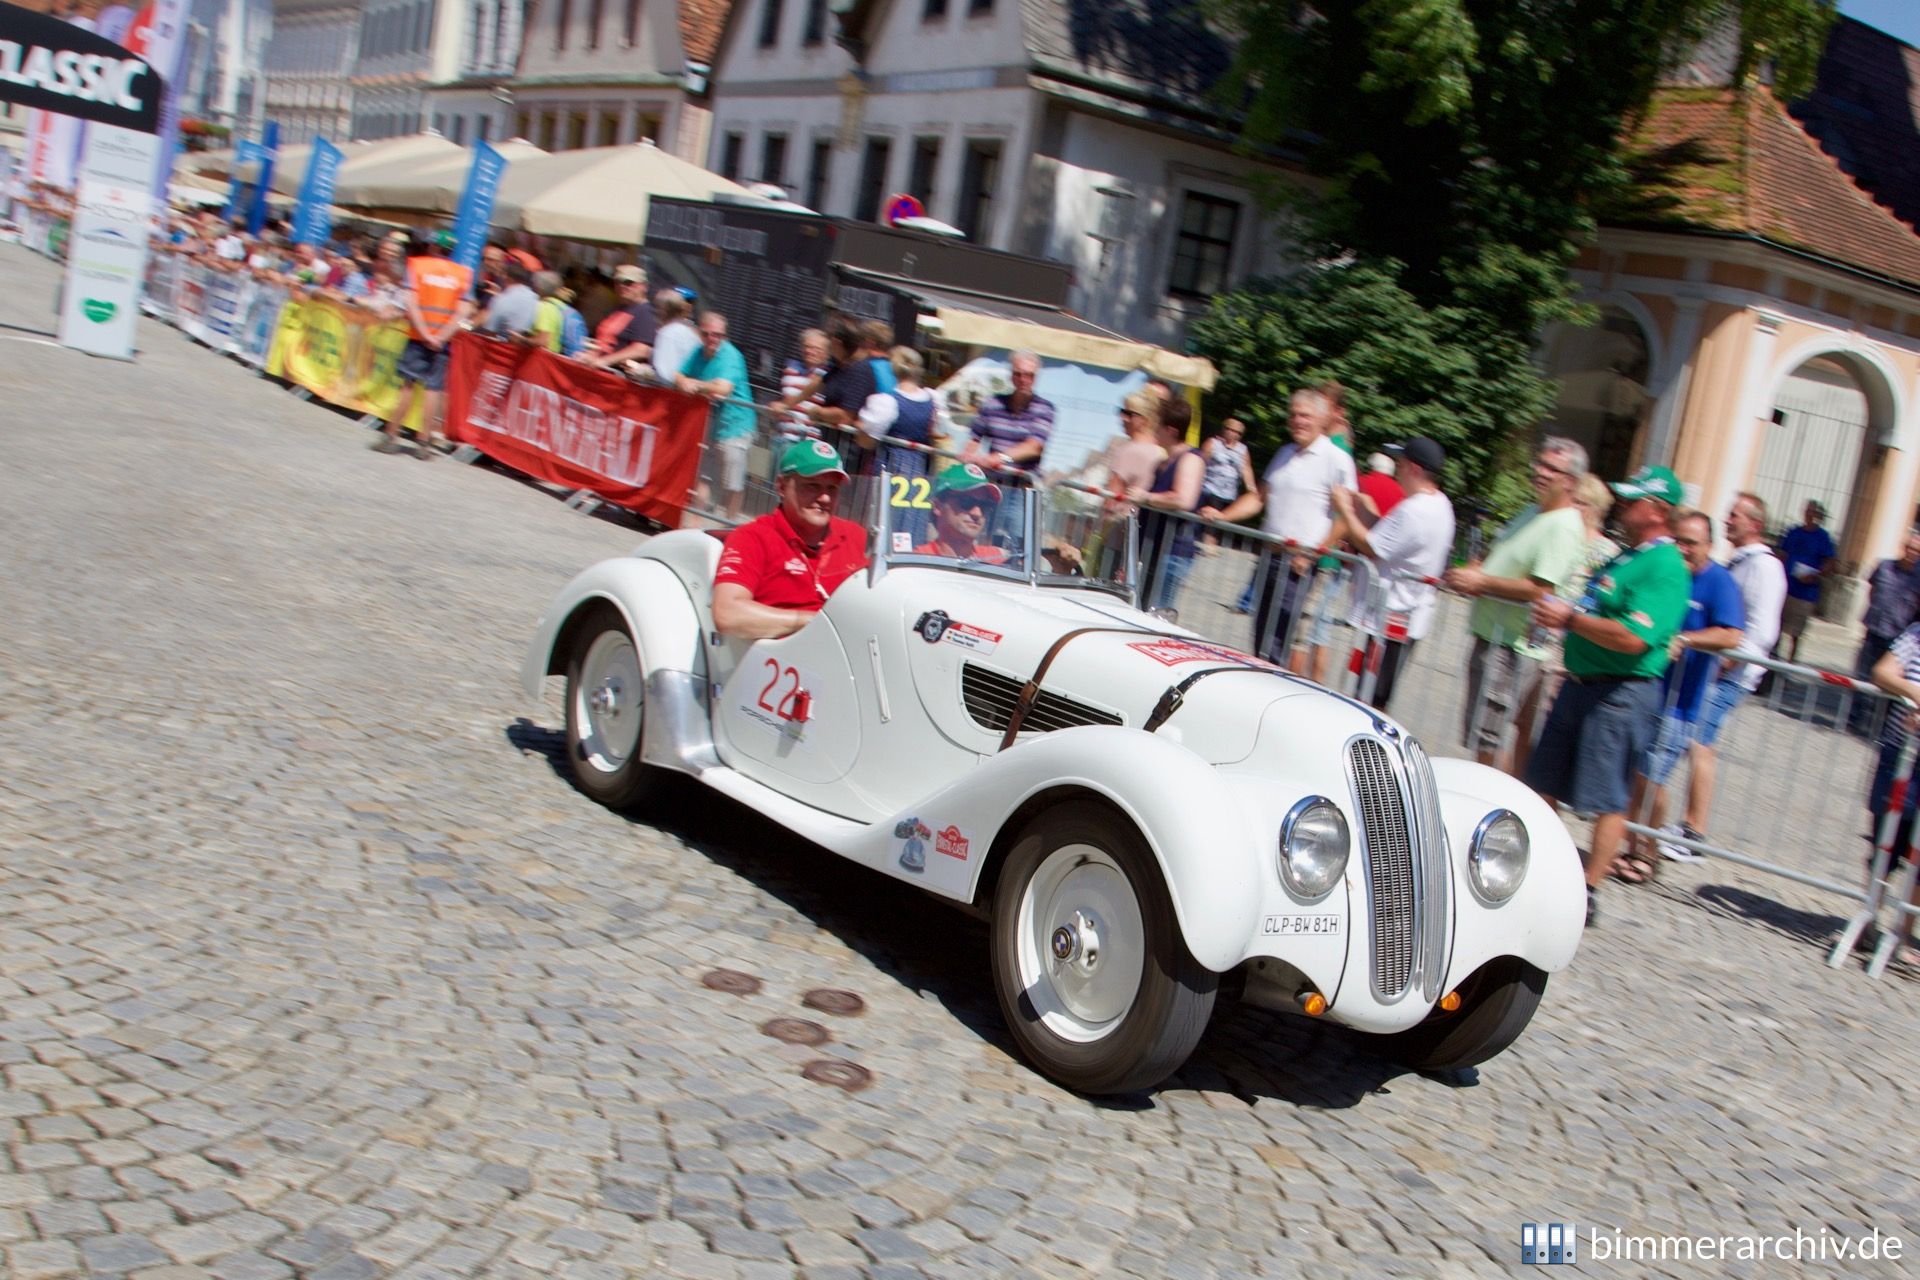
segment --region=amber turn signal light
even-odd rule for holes
[[[1438,1008],[1446,1012],[1455,1012],[1461,1005],[1462,1001],[1458,990],[1449,992],[1440,999]]]
[[[1296,998],[1301,1008],[1307,1015],[1317,1017],[1324,1013],[1327,1006],[1327,1000],[1320,992],[1309,990],[1304,990],[1297,994]]]

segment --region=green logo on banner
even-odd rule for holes
[[[116,305],[109,301],[97,299],[84,299],[82,303],[82,311],[86,318],[96,323],[104,323],[113,317],[117,310]]]

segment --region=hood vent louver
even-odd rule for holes
[[[965,662],[962,669],[962,694],[966,710],[976,724],[991,732],[1004,733],[1025,683],[1021,679],[972,662]],[[1125,723],[1120,715],[1094,707],[1042,689],[1021,725],[1021,733],[1040,733],[1083,725],[1120,725]]]

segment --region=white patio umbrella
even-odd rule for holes
[[[494,209],[493,224],[556,238],[633,245],[642,241],[651,195],[708,200],[722,193],[752,199],[744,187],[699,166],[665,152],[647,141],[627,145],[561,152],[520,162],[504,174]]]
[[[429,149],[367,161],[348,172],[349,165],[344,162],[334,195],[337,203],[362,207],[403,209],[449,214],[456,211],[470,171],[474,150],[448,143],[446,149]],[[511,175],[518,163],[549,154],[521,138],[492,144],[507,162],[506,175]]]

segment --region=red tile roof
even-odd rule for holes
[[[1669,89],[1661,91],[1633,141],[1634,158],[1645,166],[1650,159],[1665,160],[1665,167],[1644,182],[1631,208],[1609,211],[1608,221],[1745,232],[1920,289],[1920,234],[1866,194],[1764,88],[1756,88],[1742,94],[1729,89]]]
[[[719,42],[731,5],[731,0],[679,0],[679,24],[686,60],[712,66]]]

